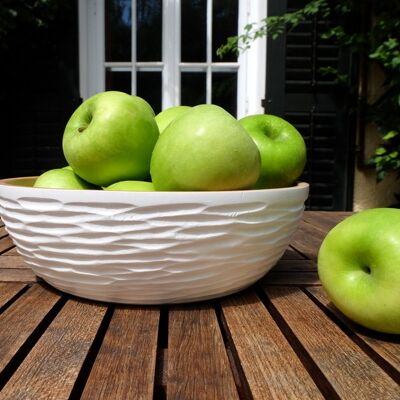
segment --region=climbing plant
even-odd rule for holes
[[[388,171],[395,171],[400,175],[400,19],[400,0],[310,0],[300,9],[280,15],[267,17],[259,23],[252,23],[245,26],[243,31],[240,35],[228,38],[225,44],[217,50],[217,54],[221,56],[228,52],[239,53],[248,49],[254,41],[261,37],[268,36],[275,39],[287,31],[296,27],[303,21],[317,15],[320,21],[326,20],[325,28],[321,34],[321,39],[332,41],[340,46],[350,48],[353,54],[357,55],[359,60],[363,60],[369,64],[376,64],[382,69],[385,79],[383,83],[382,96],[368,104],[366,98],[354,99],[354,106],[362,107],[364,111],[364,118],[369,122],[375,123],[381,136],[381,144],[375,150],[374,154],[366,163],[375,167],[378,181],[382,179]],[[355,83],[346,75],[340,74],[334,67],[325,67],[320,71],[325,74],[333,74],[338,84],[347,84],[352,92],[356,93]]]

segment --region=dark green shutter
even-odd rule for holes
[[[308,156],[306,168],[301,179],[310,183],[310,197],[306,204],[308,209],[317,210],[342,210],[351,209],[352,195],[353,157],[353,143],[352,124],[349,111],[347,90],[337,85],[332,76],[323,76],[320,72],[320,67],[331,66],[343,72],[350,72],[350,55],[333,44],[321,39],[320,35],[327,23],[316,17],[302,23],[297,27],[276,40],[268,39],[267,48],[267,81],[265,109],[267,113],[275,114],[283,117],[296,126],[303,136],[307,144]],[[307,2],[303,0],[270,0],[268,4],[268,15],[277,15],[297,9]]]

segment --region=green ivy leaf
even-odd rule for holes
[[[391,131],[390,131],[383,136],[383,140],[386,141],[387,141],[397,136],[398,136],[399,132],[398,132],[394,130],[393,130]]]
[[[375,154],[378,155],[382,155],[386,153],[386,149],[383,147],[379,147],[375,150]]]

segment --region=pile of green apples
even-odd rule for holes
[[[306,160],[306,146],[300,133],[288,122],[276,116],[262,114],[249,116],[238,120],[222,108],[212,104],[202,104],[194,107],[182,106],[171,107],[156,115],[150,105],[143,98],[116,91],[106,91],[90,97],[78,107],[67,122],[63,136],[63,152],[69,166],[47,171],[38,177],[33,186],[43,188],[122,190],[135,191],[217,191],[288,187],[294,185],[303,171]]]
[[[150,105],[142,98],[115,91],[110,91],[97,94],[83,102],[68,120],[63,137],[63,151],[69,166],[47,171],[36,180],[34,187],[73,189],[93,189],[139,191],[208,191],[257,189],[288,187],[294,185],[304,169],[306,158],[306,148],[302,135],[288,122],[274,115],[251,115],[239,120],[220,107],[210,104],[171,107],[156,115]],[[342,313],[359,324],[380,332],[400,334],[400,210],[388,209],[375,209],[357,214],[340,223],[326,236],[319,251],[318,264],[319,277],[331,300]]]

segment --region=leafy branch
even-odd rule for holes
[[[244,28],[244,32],[241,35],[229,37],[226,43],[217,49],[217,54],[220,58],[231,51],[237,55],[241,52],[249,49],[252,43],[256,40],[269,35],[273,39],[275,39],[282,35],[288,29],[292,29],[298,26],[303,21],[309,17],[318,14],[324,15],[326,17],[330,16],[330,10],[328,6],[328,0],[312,0],[303,8],[290,13],[286,13],[278,16],[272,16],[262,19],[260,24],[254,23],[247,24]]]
[[[251,44],[259,38],[267,36],[275,39],[286,32],[295,28],[302,22],[317,15],[320,21],[326,21],[326,30],[320,34],[321,40],[328,40],[342,47],[347,47],[361,59],[366,59],[369,64],[377,64],[383,71],[386,79],[383,85],[383,95],[374,103],[366,105],[366,119],[376,125],[382,138],[381,144],[367,163],[375,167],[378,180],[382,180],[388,171],[395,171],[400,175],[400,44],[398,33],[400,29],[400,2],[396,0],[309,0],[302,9],[280,15],[267,17],[258,24],[254,23],[246,25],[242,34],[228,38],[226,43],[217,50],[217,54],[221,57],[230,51],[237,54],[250,48]],[[348,84],[348,75],[340,74],[335,67],[329,66],[319,70],[323,74],[329,74],[335,77],[335,81],[339,84]],[[348,89],[355,92],[355,84]],[[359,21],[365,21],[365,26]]]

